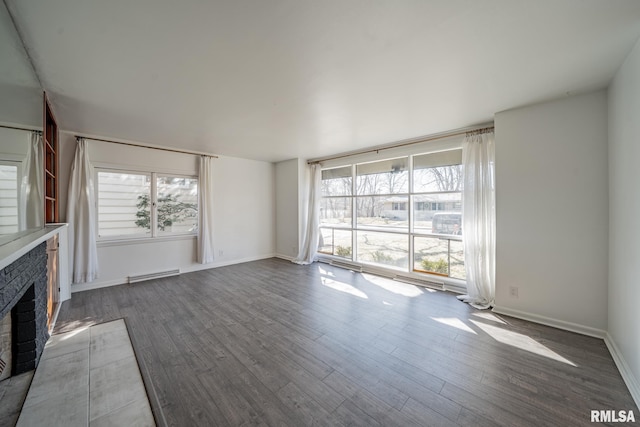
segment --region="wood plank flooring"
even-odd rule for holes
[[[125,317],[138,359],[142,361],[147,390],[159,424],[218,426],[262,425],[279,426],[546,426],[589,426],[591,409],[633,410],[638,419],[640,415],[603,341],[471,308],[447,292],[438,292],[320,264],[300,266],[278,259],[269,259],[145,282],[78,293],[62,305],[55,332],[65,332],[81,326]]]

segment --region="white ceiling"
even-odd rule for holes
[[[319,157],[492,121],[495,112],[562,96],[605,87],[640,35],[640,1],[634,0],[184,0],[178,1],[140,0],[7,0],[56,112],[62,130],[269,161]]]

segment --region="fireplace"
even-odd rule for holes
[[[0,271],[0,329],[0,371],[0,378],[6,377],[8,373],[15,375],[34,369],[37,365],[49,335],[47,322],[47,262],[46,243],[42,243]]]

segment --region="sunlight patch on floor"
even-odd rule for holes
[[[457,318],[439,318],[431,317],[431,319],[438,322],[473,334],[478,334],[468,326],[461,320]]]
[[[321,281],[322,285],[338,291],[350,294],[363,299],[368,299],[368,297],[365,293],[351,285],[346,283],[323,277],[322,276]]]
[[[577,365],[555,352],[531,338],[525,335],[481,322],[469,320],[475,325],[481,329],[497,341],[535,354],[567,364],[576,367]]]
[[[383,289],[396,294],[408,297],[416,297],[423,294],[423,291],[417,286],[392,280],[387,278],[382,277],[364,273],[362,273],[362,277],[366,279],[369,282]]]
[[[319,266],[318,267],[318,271],[323,275],[331,277],[335,277],[335,273],[331,271],[325,269]]]
[[[486,311],[483,311],[479,312],[471,313],[473,314],[471,315],[495,322],[502,324],[506,324],[506,322],[505,322],[497,316],[496,315]]]
[[[63,337],[60,338],[60,341],[64,341],[72,338],[78,334],[88,329],[91,325],[87,325],[89,326],[85,326],[77,328],[72,331],[65,333]]]

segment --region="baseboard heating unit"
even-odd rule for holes
[[[172,270],[162,271],[153,273],[137,275],[133,275],[128,277],[128,283],[130,284],[144,281],[154,279],[175,276],[180,274],[180,269],[174,269]]]
[[[329,264],[333,266],[334,266],[350,270],[357,272],[362,272],[362,266],[344,261],[336,260],[331,260]]]

